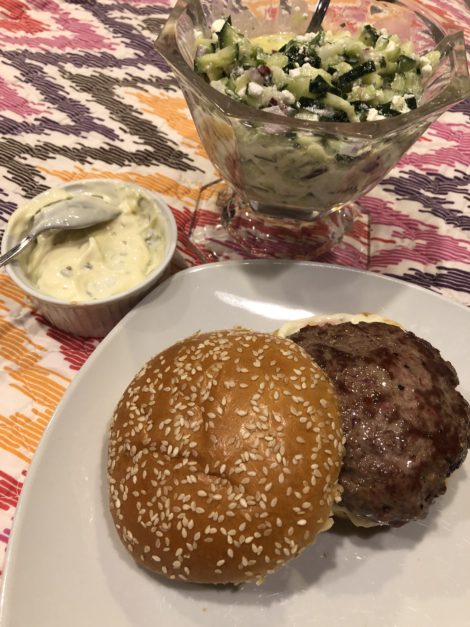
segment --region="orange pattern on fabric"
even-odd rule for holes
[[[4,296],[14,301],[20,305],[26,307],[31,308],[31,305],[26,295],[8,276],[4,274],[0,274],[0,296]],[[0,307],[5,309],[5,304],[4,300],[0,298]],[[7,307],[6,310],[10,310]]]
[[[166,94],[151,94],[144,92],[137,92],[133,91],[128,94],[135,96],[139,102],[141,110],[164,119],[178,134],[188,141],[182,143],[182,147],[188,148],[194,151],[199,156],[208,159],[207,154],[202,145],[193,121],[190,116],[186,102],[183,98]]]
[[[93,178],[106,178],[124,181],[124,182],[135,183],[161,194],[169,196],[173,199],[176,198],[184,203],[195,202],[200,191],[200,184],[190,187],[177,182],[173,179],[159,173],[145,174],[140,174],[136,172],[131,172],[121,171],[118,173],[92,168],[85,170],[80,167],[75,167],[72,171],[68,170],[53,170],[43,167],[36,168],[44,173],[55,177],[65,182],[76,180],[83,180]],[[214,180],[218,176],[214,174]]]
[[[0,447],[28,463],[30,463],[45,429],[53,412],[52,410],[46,418],[38,420],[33,420],[20,413],[16,413],[6,417],[0,415]]]
[[[9,452],[26,462],[30,462],[37,447],[44,430],[63,395],[70,379],[48,368],[41,366],[40,362],[47,353],[47,349],[29,338],[24,330],[18,328],[6,321],[1,321],[0,326],[0,358],[10,364],[3,367],[3,373],[8,379],[8,386],[17,390],[25,397],[25,402],[34,401],[41,409],[33,409],[30,417],[18,411],[10,415],[0,414],[0,448]]]

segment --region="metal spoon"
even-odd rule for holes
[[[83,198],[71,198],[55,202],[45,206],[34,215],[30,231],[12,248],[0,257],[0,267],[7,264],[30,244],[41,233],[47,230],[68,230],[83,229],[112,220],[121,212],[99,197],[88,196]]]
[[[329,6],[330,0],[318,0],[318,1],[313,14],[306,31],[308,33],[313,32],[317,32],[320,28],[326,13]]]

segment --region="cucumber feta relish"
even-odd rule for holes
[[[195,70],[206,78],[211,86],[235,100],[270,112],[313,121],[356,122],[373,121],[401,114],[416,108],[423,91],[423,84],[432,73],[440,58],[438,50],[420,56],[415,53],[411,42],[402,43],[397,35],[389,35],[385,28],[378,31],[370,25],[365,25],[359,33],[320,31],[303,35],[275,35],[249,39],[236,30],[229,17],[213,22],[211,38],[197,37]]]

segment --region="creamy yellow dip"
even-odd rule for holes
[[[36,241],[21,256],[19,262],[27,280],[42,293],[70,302],[92,301],[122,293],[142,282],[145,278],[160,262],[165,252],[165,231],[159,209],[152,198],[131,185],[84,182],[68,188],[52,190],[24,205],[13,214],[9,228],[12,237],[16,241],[27,230],[32,216],[46,205],[58,200],[81,196],[97,195],[119,209],[122,213],[110,222],[90,228],[74,231],[50,231],[39,235]]]

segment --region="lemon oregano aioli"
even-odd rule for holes
[[[159,263],[165,252],[165,233],[158,207],[151,197],[125,183],[111,186],[101,183],[85,182],[84,187],[88,197],[94,193],[116,206],[122,212],[117,218],[108,223],[90,228],[74,231],[50,231],[39,235],[35,243],[21,255],[19,262],[27,280],[42,293],[69,302],[92,301],[122,293],[142,282],[145,278]],[[32,216],[47,204],[70,197],[70,193],[65,189],[57,188],[30,201],[13,214],[11,221],[11,234],[18,238],[27,228]]]

